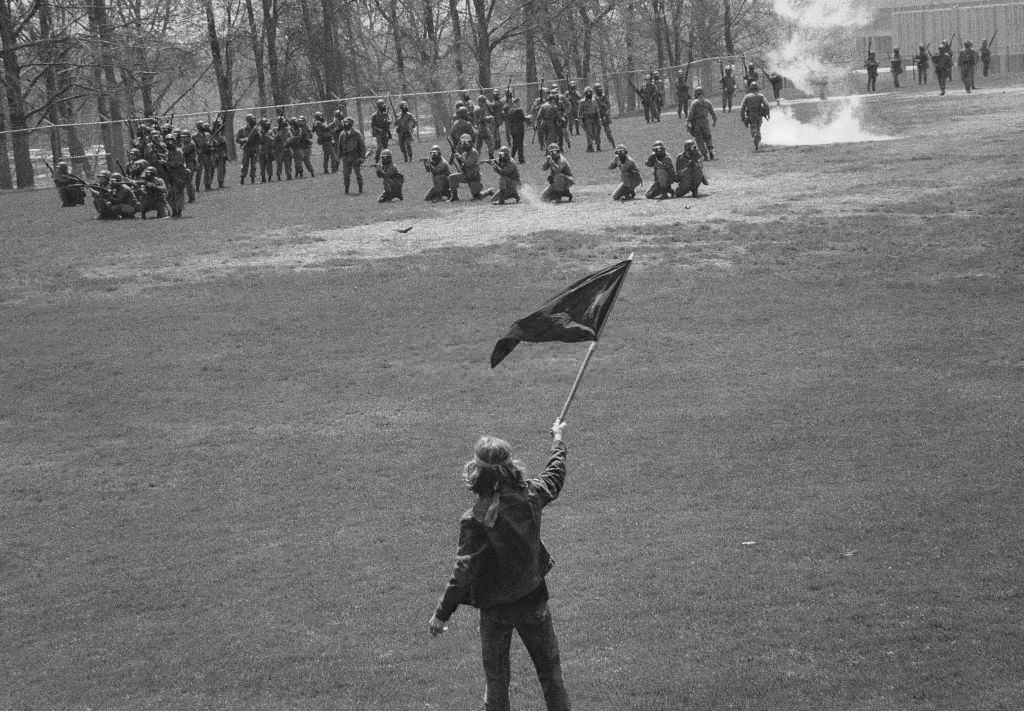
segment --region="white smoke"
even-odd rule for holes
[[[815,145],[892,140],[892,137],[875,134],[864,130],[861,125],[861,115],[862,101],[860,97],[852,96],[821,104],[821,114],[809,122],[802,122],[796,118],[791,106],[773,107],[770,119],[761,125],[763,143],[777,146]]]

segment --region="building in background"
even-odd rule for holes
[[[858,56],[866,56],[869,39],[879,61],[890,55],[893,47],[899,47],[903,57],[909,66],[920,44],[930,45],[928,49],[934,55],[937,51],[939,43],[953,36],[952,48],[955,56],[964,40],[970,40],[975,50],[979,49],[983,39],[991,40],[994,33],[991,72],[1019,71],[1024,69],[1024,0],[1010,0],[1006,2],[994,2],[990,0],[951,2],[940,0],[864,0],[865,9],[874,12],[874,21],[860,30],[857,39]]]

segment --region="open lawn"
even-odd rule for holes
[[[561,498],[546,511],[545,539],[557,562],[548,580],[569,688],[580,710],[673,709],[1019,709],[1024,703],[1024,452],[1021,403],[1024,399],[1024,130],[1019,87],[871,97],[863,105],[863,127],[891,142],[775,148],[754,155],[737,113],[720,117],[706,198],[614,204],[611,153],[568,152],[578,179],[575,202],[562,205],[424,205],[428,176],[408,163],[405,204],[377,205],[378,179],[367,176],[368,196],[344,198],[339,175],[241,188],[229,165],[229,189],[202,194],[181,220],[97,223],[90,208],[60,209],[52,189],[0,196],[0,608],[0,710],[460,710],[480,707],[482,688],[475,610],[459,609],[446,636],[430,639],[426,624],[452,565],[458,516],[471,502],[456,474],[482,432],[509,438],[534,473],[543,466],[553,422],[586,350],[586,344],[522,344],[494,371],[487,355],[509,325],[571,282],[636,251],[632,269],[568,418],[569,480]],[[612,127],[641,162],[657,137],[679,152],[684,135],[673,113],[657,125],[622,119]],[[513,702],[523,711],[544,707],[529,659],[515,642]],[[526,193],[540,192],[539,150],[530,145]],[[821,108],[813,101],[794,108],[805,119]]]

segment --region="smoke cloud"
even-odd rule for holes
[[[861,97],[844,97],[835,101],[831,101],[821,105],[822,113],[810,122],[801,122],[794,114],[792,106],[773,107],[770,120],[762,124],[763,143],[777,146],[818,145],[844,143],[893,140],[892,137],[872,133],[864,130],[861,124],[861,113],[862,101]]]

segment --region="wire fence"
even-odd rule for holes
[[[42,126],[0,132],[0,179],[13,173],[15,144],[27,145],[32,167],[33,181],[36,186],[51,186],[47,164],[66,161],[74,172],[90,179],[100,170],[118,170],[118,164],[125,164],[137,117],[128,117],[115,121],[107,120]],[[529,114],[533,103],[542,92],[541,88],[557,87],[564,92],[573,81],[581,94],[587,86],[602,85],[610,98],[613,118],[630,116],[642,111],[637,91],[651,74],[657,74],[665,108],[675,108],[678,83],[682,80],[692,89],[702,87],[707,97],[718,103],[722,92],[720,79],[724,70],[731,67],[741,97],[744,56],[739,55],[706,58],[683,64],[598,74],[588,78],[552,79],[529,83],[509,83],[486,89],[503,95],[507,89],[524,101],[523,108]],[[329,118],[338,110],[352,118],[371,144],[367,129],[378,100],[383,98],[393,112],[403,100],[418,121],[415,138],[422,141],[438,142],[442,128],[450,127],[454,105],[468,93],[474,105],[482,91],[478,88],[472,91],[457,89],[434,92],[422,92],[344,97],[325,101],[309,101],[279,105],[239,107],[224,114],[225,134],[233,135],[234,130],[243,125],[246,114],[269,118],[305,116],[311,124],[314,113],[321,112]],[[846,62],[840,79],[830,76],[828,90],[831,95],[847,94],[861,89],[864,58],[858,57]],[[157,119],[161,124],[171,122],[177,128],[194,129],[199,122],[213,123],[218,114],[204,111],[168,114]],[[1024,54],[1003,55],[992,69],[997,72],[1019,71],[1024,63]],[[801,94],[786,80],[783,85],[791,99]],[[229,160],[235,160],[235,146],[229,141]],[[759,74],[766,78],[769,69],[758,63]]]

